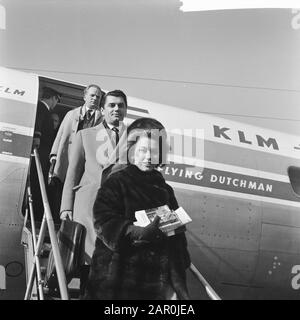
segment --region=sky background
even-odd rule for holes
[[[300,15],[287,9],[230,10],[207,12],[194,12],[184,13],[179,10],[182,3],[178,0],[5,0],[0,0],[6,11],[6,30],[0,30],[0,65],[36,73],[83,84],[96,83],[105,89],[123,89],[128,95],[152,101],[212,114],[225,118],[294,134],[300,135],[300,29],[292,28],[292,21],[300,24]]]

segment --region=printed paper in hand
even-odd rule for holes
[[[151,223],[157,215],[160,217],[160,221],[159,225],[160,229],[164,232],[169,236],[176,234],[176,233],[185,231],[185,225],[192,221],[192,220],[183,208],[181,207],[174,211],[170,209],[167,205],[145,210],[138,211],[135,213],[136,221],[133,225],[144,227]]]

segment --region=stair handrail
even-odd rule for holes
[[[57,236],[55,230],[54,222],[52,217],[51,210],[49,204],[46,190],[45,183],[39,156],[38,151],[34,147],[33,154],[35,158],[36,167],[38,175],[39,184],[43,201],[44,211],[41,227],[37,243],[33,240],[34,246],[34,259],[28,282],[24,299],[27,300],[29,299],[33,284],[36,271],[39,278],[40,269],[39,260],[39,256],[44,240],[46,229],[47,226],[50,238],[50,241],[53,253],[54,261],[59,287],[61,298],[63,300],[69,300],[66,278],[61,256],[58,244]],[[29,202],[29,206],[31,218],[31,220],[35,226],[34,220],[32,207],[32,203]],[[39,284],[39,290],[42,283],[41,279],[38,278]],[[40,298],[43,299],[43,294],[40,294]],[[35,233],[35,227],[33,229]]]
[[[35,224],[33,207],[32,202],[32,196],[31,191],[30,184],[28,184],[27,189],[27,193],[29,209],[30,218],[32,234],[34,256],[33,263],[35,267],[35,271],[37,275],[37,279],[38,285],[39,296],[41,300],[44,300],[43,287],[43,283],[41,274],[40,259],[39,260],[40,254],[40,250],[37,250],[38,246],[37,245],[37,240]],[[33,279],[29,281],[31,285],[30,287],[32,287],[33,283]],[[29,297],[29,292],[30,291],[26,292],[25,297]]]
[[[189,268],[193,274],[201,283],[202,284],[211,300],[222,300],[212,287],[200,272],[195,266],[193,263],[191,263]]]

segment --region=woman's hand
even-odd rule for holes
[[[144,244],[156,244],[160,242],[166,238],[166,235],[159,229],[158,224],[159,226],[160,217],[156,216],[152,223],[145,227],[131,226],[128,229],[127,235],[128,233],[133,241],[134,246],[140,246]]]
[[[152,243],[157,243],[164,239],[165,238],[165,234],[160,230],[158,226],[159,226],[160,217],[156,216],[152,223],[151,222],[148,226],[144,227],[138,240],[145,241]]]

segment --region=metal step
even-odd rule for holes
[[[69,284],[68,285],[68,290],[69,296],[71,300],[79,300],[80,298],[80,282],[79,278],[73,278]],[[45,300],[60,300],[60,294],[58,289],[52,290],[45,286],[44,288]]]

